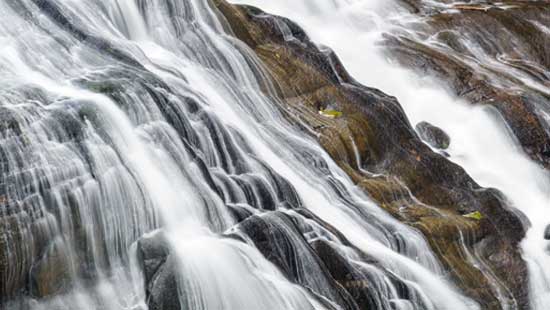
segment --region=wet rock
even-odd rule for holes
[[[32,0],[37,7],[40,8],[40,12],[49,18],[61,28],[71,34],[74,38],[91,47],[99,50],[103,53],[108,55],[114,59],[123,63],[139,69],[144,67],[130,55],[117,47],[109,41],[97,36],[93,35],[79,25],[84,24],[83,20],[79,23],[69,19],[62,13],[65,8],[62,6],[50,1],[40,0]],[[29,16],[33,16],[34,12],[29,9],[28,11]]]
[[[2,196],[0,201],[0,308],[3,303],[25,292],[29,288],[37,295],[53,293],[64,286],[49,282],[53,279],[65,280],[65,271],[67,267],[63,265],[62,254],[57,245],[51,246],[51,240],[56,240],[48,226],[53,227],[52,219],[46,213],[29,203],[20,203],[12,201]]]
[[[430,3],[414,0],[401,0],[408,7],[414,2],[412,11],[421,15],[420,22],[415,25],[419,37],[409,36],[403,33],[386,34],[386,45],[397,62],[423,73],[435,76],[446,82],[451,90],[457,95],[473,104],[490,106],[496,109],[507,123],[528,155],[548,168],[550,164],[550,157],[547,151],[550,144],[547,122],[540,116],[546,114],[546,108],[550,102],[550,96],[539,88],[549,86],[550,58],[547,52],[550,48],[550,35],[542,24],[550,22],[550,6],[546,3],[538,1],[508,1],[477,3],[462,5],[454,5],[452,11],[447,7],[435,5],[436,1]],[[436,39],[438,44],[426,44],[428,38]],[[456,33],[460,34],[460,41],[456,37]],[[538,83],[539,87],[532,87]]]
[[[309,289],[314,293],[333,301],[344,309],[358,309],[351,296],[339,285],[333,279],[324,264],[309,245],[297,224],[301,220],[297,215],[293,216],[280,212],[270,212],[261,216],[255,215],[250,217],[238,225],[238,229],[246,234],[252,240],[259,251],[282,271],[289,280]]]
[[[137,250],[138,260],[141,264],[145,279],[145,283],[150,283],[159,269],[166,261],[169,255],[170,251],[168,243],[164,234],[162,231],[157,231],[138,240]]]
[[[447,133],[440,128],[433,125],[427,122],[423,121],[416,125],[416,129],[421,138],[430,145],[435,148],[442,149],[447,149],[450,144],[450,138]]]
[[[253,215],[253,212],[245,207],[237,204],[227,204],[227,206],[229,210],[237,222],[241,222]]]
[[[550,225],[548,225],[545,230],[544,234],[544,238],[547,240],[550,240]]]
[[[360,267],[354,266],[332,247],[328,242],[318,239],[311,244],[313,248],[319,256],[325,263],[331,274],[337,282],[345,288],[356,302],[363,309],[381,309],[385,307],[391,308],[389,301],[385,300],[380,294],[380,288],[375,286],[380,283],[377,283],[377,279],[370,278],[367,273],[363,273]]]
[[[171,254],[167,239],[162,231],[158,231],[139,239],[137,249],[138,261],[140,262],[144,276],[146,292],[146,298],[149,309],[154,310],[178,310],[182,308],[179,298],[179,291],[177,277],[178,273],[177,262],[176,258]]]
[[[30,273],[31,281],[31,293],[36,297],[46,297],[61,293],[69,287],[71,280],[70,262],[68,258],[68,254],[65,247],[60,239],[53,242],[41,258],[33,266]]]
[[[231,5],[221,0],[213,1],[227,21],[236,36],[247,44],[257,55],[269,73],[277,92],[293,115],[288,120],[295,121],[298,117],[302,125],[315,135],[321,145],[340,167],[383,208],[395,217],[422,232],[450,275],[465,293],[478,302],[485,309],[500,309],[500,297],[490,284],[496,281],[509,300],[515,300],[524,307],[528,301],[526,267],[517,248],[525,233],[522,221],[515,211],[510,209],[497,191],[483,189],[472,180],[461,167],[434,152],[419,139],[396,99],[375,89],[360,85],[350,77],[334,53],[327,49],[320,50],[302,31],[294,30],[292,39],[282,33],[279,26],[286,23],[290,29],[295,29],[296,25],[286,19],[267,14],[255,8]],[[475,262],[468,260],[469,252],[479,252],[481,259],[489,261],[488,267],[498,280],[480,271]],[[319,115],[318,111],[329,107],[342,112],[342,116],[332,119]],[[466,212],[479,212],[486,216],[477,222],[461,216]],[[501,257],[501,260],[490,260],[489,257]],[[513,107],[525,107],[517,102]],[[460,82],[466,75],[455,79]],[[458,236],[469,236],[465,240]],[[457,71],[454,76],[465,71]],[[521,109],[515,113],[523,113]]]
[[[180,302],[179,290],[177,277],[178,273],[176,257],[169,256],[164,264],[162,264],[156,272],[154,277],[148,285],[147,290],[148,291],[147,298],[147,304],[150,310],[179,310],[183,308]]]

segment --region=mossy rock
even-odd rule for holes
[[[242,40],[258,55],[284,103],[293,116],[289,121],[301,120],[313,132],[321,145],[340,167],[383,208],[396,218],[422,232],[446,269],[465,293],[480,303],[483,309],[500,309],[499,295],[490,287],[491,280],[466,257],[482,244],[491,244],[483,249],[482,259],[488,262],[487,268],[506,286],[507,298],[518,300],[524,305],[527,299],[526,268],[517,247],[525,232],[517,216],[508,209],[497,193],[480,188],[461,167],[434,152],[419,139],[396,99],[375,89],[360,85],[350,77],[334,53],[319,50],[302,31],[294,30],[295,38],[286,42],[278,24],[282,22],[295,28],[287,19],[273,16],[251,7],[232,5],[222,0],[214,0],[236,37]],[[479,210],[485,216],[479,220],[466,219],[462,214]],[[467,70],[456,64],[453,76],[469,79]],[[343,113],[333,118],[319,114],[324,109],[330,109]],[[489,257],[507,257],[499,261],[491,261]],[[440,146],[447,147],[450,142],[444,142]]]

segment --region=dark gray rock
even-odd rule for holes
[[[546,240],[550,240],[550,225],[548,225],[545,230],[544,237]]]
[[[173,255],[169,255],[166,261],[162,264],[154,275],[153,279],[147,284],[147,303],[150,310],[179,310],[184,308],[180,303],[178,282],[177,261]]]
[[[144,276],[146,292],[147,303],[150,310],[178,310],[183,308],[180,303],[178,283],[177,279],[178,275],[177,260],[172,254],[167,239],[162,231],[158,231],[150,235],[144,237],[139,240],[137,249],[138,261],[140,262]]]
[[[450,137],[442,129],[431,124],[427,122],[423,121],[416,125],[416,129],[419,135],[422,139],[433,147],[440,149],[447,149],[450,144]]]
[[[138,260],[141,264],[145,279],[146,284],[150,283],[153,279],[154,276],[162,265],[166,262],[170,252],[169,246],[164,234],[162,231],[158,231],[150,235],[143,237],[138,241],[137,252]]]

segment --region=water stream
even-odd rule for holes
[[[503,192],[514,207],[522,211],[529,219],[531,226],[522,245],[523,255],[529,266],[531,302],[534,309],[546,309],[550,301],[550,270],[544,266],[550,266],[550,257],[547,252],[550,243],[543,238],[545,227],[550,224],[550,213],[548,207],[550,200],[550,180],[548,172],[525,155],[508,126],[496,110],[488,107],[474,107],[450,94],[439,81],[417,75],[392,63],[385,53],[382,44],[383,34],[398,30],[414,34],[414,29],[406,28],[419,19],[391,1],[344,0],[338,1],[280,1],[244,0],[234,2],[254,5],[268,12],[294,19],[311,36],[313,41],[328,46],[334,50],[352,76],[363,84],[378,88],[397,97],[412,124],[427,121],[445,130],[450,136],[452,142],[448,151],[451,160],[463,167],[481,186],[497,188]],[[499,69],[505,74],[518,75],[514,68],[500,64]],[[547,88],[526,77],[521,77],[527,85],[535,85],[548,93]],[[478,53],[477,58],[484,60],[490,59]]]
[[[26,280],[18,278],[21,269],[56,270],[60,263],[69,283],[63,292],[46,298],[20,297],[7,303],[7,309],[147,309],[143,276],[136,260],[136,241],[163,231],[167,237],[177,265],[178,301],[184,309],[226,310],[287,309],[353,309],[351,297],[343,293],[306,244],[320,241],[345,260],[352,270],[376,287],[368,301],[377,309],[408,310],[444,309],[453,310],[480,308],[453,285],[421,234],[392,218],[360,191],[312,138],[285,120],[278,110],[277,101],[259,90],[270,86],[253,53],[225,33],[226,29],[205,0],[118,0],[114,1],[0,0],[0,117],[8,121],[0,129],[1,215],[12,219],[0,244],[7,247],[10,274],[0,274],[2,294]],[[398,96],[412,121],[428,120],[445,129],[452,136],[451,160],[461,164],[481,185],[498,187],[534,223],[523,246],[532,273],[532,291],[539,307],[550,302],[549,271],[540,269],[550,258],[543,253],[542,228],[550,222],[544,211],[549,186],[545,172],[523,156],[497,116],[484,110],[471,108],[427,83],[420,89],[410,73],[389,65],[373,46],[387,26],[375,7],[356,1],[275,1],[248,1],[264,9],[296,19],[317,41],[333,47],[356,79]],[[269,260],[245,228],[253,221],[263,222],[282,234],[276,238],[296,255],[291,258],[297,276],[293,279]],[[46,292],[38,278],[25,290]],[[250,216],[248,224],[238,223],[238,214]],[[337,229],[343,237],[333,234],[322,221]]]

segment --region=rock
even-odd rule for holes
[[[161,231],[157,231],[142,238],[137,242],[137,252],[138,260],[141,264],[145,279],[145,283],[149,284],[159,269],[167,260],[170,251],[168,243],[163,232]]]
[[[326,49],[321,50],[293,23],[287,19],[267,14],[256,8],[232,5],[222,0],[214,0],[215,5],[227,21],[236,37],[245,42],[257,55],[269,73],[272,81],[264,84],[274,85],[278,95],[286,104],[287,112],[300,119],[302,125],[313,131],[320,144],[342,169],[384,209],[397,219],[421,231],[449,274],[466,295],[477,301],[483,309],[499,309],[501,297],[490,285],[496,281],[475,267],[479,263],[468,260],[468,253],[479,252],[481,260],[488,260],[488,266],[500,285],[499,290],[506,293],[505,299],[517,301],[520,307],[528,307],[527,270],[518,246],[525,234],[525,229],[519,216],[508,207],[498,191],[480,188],[463,169],[432,150],[419,139],[396,98],[357,83],[347,72],[334,53]],[[332,119],[317,113],[328,108],[343,112],[340,117]],[[465,212],[479,211],[484,217],[476,222],[464,217]],[[280,23],[288,24],[294,38],[288,41],[288,35],[281,32]],[[456,237],[461,235],[474,236],[465,240]],[[500,261],[489,257],[503,257]],[[365,170],[374,174],[365,174]]]
[[[387,301],[380,295],[381,290],[373,286],[381,284],[374,284],[376,280],[370,278],[368,274],[358,266],[353,265],[340,254],[327,242],[321,239],[318,239],[312,242],[312,247],[324,262],[333,277],[340,285],[346,289],[356,302],[363,309],[379,309],[382,305],[390,307]],[[405,300],[408,296],[402,296]]]
[[[435,76],[446,82],[456,95],[475,105],[494,107],[504,119],[528,155],[548,168],[550,164],[550,155],[547,151],[550,144],[550,139],[545,122],[539,117],[550,103],[550,96],[530,86],[534,83],[548,85],[550,34],[542,27],[530,21],[546,21],[550,19],[550,7],[547,2],[533,1],[502,1],[498,4],[492,2],[455,5],[453,12],[442,6],[438,6],[436,1],[401,0],[411,11],[420,15],[419,22],[415,24],[416,34],[408,35],[403,32],[386,34],[386,45],[396,61],[421,73]],[[528,77],[534,82],[526,83],[510,72],[520,72]],[[501,63],[500,67],[491,66],[491,70],[479,70],[490,62]],[[428,38],[438,40],[432,44],[425,44]],[[406,33],[415,33],[414,28]],[[508,5],[511,9],[502,9]]]
[[[178,274],[177,261],[175,257],[170,252],[170,248],[163,231],[157,231],[142,238],[138,241],[138,261],[140,262],[144,276],[146,293],[146,301],[150,310],[177,310],[182,309],[179,297],[179,291],[177,278]]]
[[[51,216],[29,203],[21,203],[2,199],[0,215],[0,309],[3,303],[30,289],[36,295],[48,294],[62,288],[53,283],[49,283],[49,279],[64,279],[63,272],[66,267],[58,258],[61,250],[51,242],[56,238],[49,229],[43,229],[47,227],[53,227],[54,223]]]
[[[450,144],[450,138],[445,131],[427,122],[423,121],[416,125],[416,130],[421,138],[430,145],[435,148],[442,149],[447,149]]]
[[[298,223],[303,221],[300,215],[292,215],[275,211],[260,215],[254,215],[249,217],[237,226],[239,230],[246,234],[254,243],[257,249],[269,260],[280,269],[283,274],[291,281],[307,288],[317,295],[325,297],[339,305],[341,309],[354,310],[358,309],[351,295],[339,285],[335,281],[319,257],[304,238],[305,232],[300,230]],[[306,268],[298,268],[302,265]]]
[[[164,263],[157,270],[154,277],[148,285],[147,288],[147,304],[150,310],[176,310],[185,309],[180,302],[178,280],[178,271],[176,258],[170,254]]]
[[[547,240],[550,240],[550,225],[548,225],[545,230],[544,234],[544,238]]]
[[[41,259],[36,262],[32,268],[30,273],[31,281],[31,292],[34,297],[46,297],[61,293],[69,287],[71,280],[70,264],[67,251],[61,239],[58,239],[53,242],[44,254]]]

